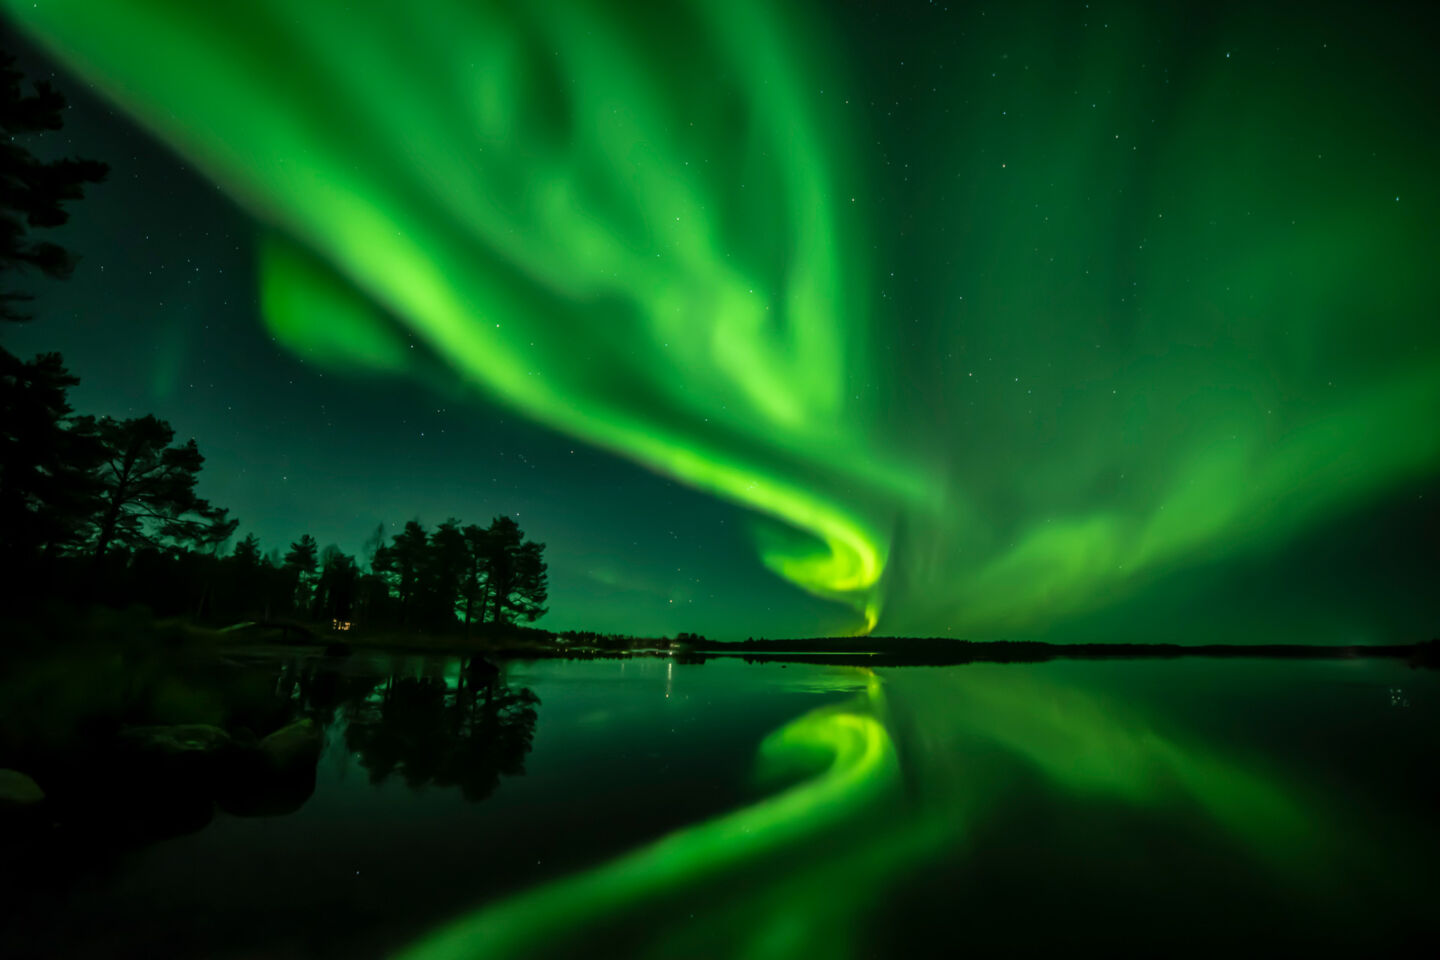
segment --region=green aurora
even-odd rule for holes
[[[1034,774],[1075,805],[1100,802],[1182,822],[1196,812],[1234,856],[1256,861],[1299,898],[1354,897],[1351,885],[1373,873],[1365,838],[1339,830],[1324,798],[1271,771],[1256,770],[1184,734],[1177,737],[1144,710],[1025,669],[989,664],[950,669],[888,671],[884,679],[866,670],[839,668],[833,681],[838,691],[847,678],[858,691],[851,700],[806,713],[769,736],[760,746],[760,769],[767,784],[786,774],[802,779],[735,812],[674,832],[615,860],[476,910],[423,938],[403,955],[408,960],[457,960],[464,957],[572,956],[586,944],[605,941],[608,950],[635,956],[732,956],[750,959],[863,955],[872,914],[906,874],[940,858],[961,856],[971,831],[981,832]],[[896,740],[922,745],[901,769]],[[904,708],[904,717],[892,717],[891,702]]]
[[[407,328],[465,382],[538,421],[753,509],[763,561],[799,587],[853,606],[859,629],[972,636],[1050,636],[1112,610],[1122,615],[1190,569],[1274,550],[1436,475],[1440,452],[1440,335],[1436,312],[1433,162],[1412,143],[1434,82],[1344,39],[1365,34],[1354,11],[1290,22],[1246,5],[1209,7],[1193,23],[1129,8],[1089,12],[1045,3],[970,14],[970,28],[934,34],[910,63],[871,63],[814,9],[732,0],[678,4],[381,2],[362,15],[338,1],[11,0],[12,18],[214,178],[263,223],[261,297],[271,329],[294,350],[356,372],[404,374],[417,368],[398,330]],[[887,145],[872,165],[860,147],[885,133],[855,107],[900,90],[891,111],[924,135]],[[880,228],[881,220],[905,223],[900,240]]]
[[[471,956],[528,956],[578,941],[625,911],[652,911],[676,895],[695,896],[697,887],[723,877],[741,889],[752,890],[756,881],[735,884],[734,873],[772,866],[802,843],[852,830],[893,792],[899,772],[893,744],[883,722],[884,698],[878,678],[869,675],[854,702],[812,711],[779,729],[761,744],[762,772],[767,781],[807,773],[802,781],[743,809],[676,832],[605,865],[475,913],[434,934],[405,955],[414,960],[443,960]],[[834,925],[850,898],[837,898],[829,884],[823,892],[824,924],[817,923],[803,878],[785,877],[770,898],[750,894],[739,899],[745,919],[727,936],[740,936],[726,954],[743,957],[793,956],[822,942],[841,952],[848,938]],[[694,947],[711,953],[731,917],[706,916]],[[656,936],[649,947],[656,956],[685,954],[667,936]],[[914,854],[914,847],[888,844],[890,856]],[[859,875],[879,879],[874,869]],[[790,932],[776,929],[789,925],[800,927]]]

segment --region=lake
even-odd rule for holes
[[[1391,661],[1070,661],[887,669],[661,658],[511,661],[498,670],[457,658],[358,654],[345,658],[278,651],[233,655],[215,668],[223,680],[281,703],[286,721],[308,716],[324,742],[313,770],[289,794],[175,804],[174,821],[87,829],[76,810],[100,810],[147,789],[142,775],[113,774],[29,835],[0,950],[18,955],[269,957],[629,956],[783,958],[1070,951],[1081,941],[1128,953],[1205,953],[1237,943],[1249,950],[1300,943],[1364,955],[1434,939],[1440,845],[1440,674]]]

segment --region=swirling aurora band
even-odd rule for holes
[[[865,417],[846,398],[864,360],[859,283],[844,250],[856,228],[842,217],[835,137],[804,91],[821,65],[805,58],[764,3],[657,4],[620,27],[592,4],[381,3],[361,17],[333,3],[56,2],[12,10],[22,22],[190,157],[286,238],[268,242],[262,261],[266,317],[283,340],[324,360],[388,369],[404,366],[406,348],[381,312],[399,318],[461,374],[532,417],[769,515],[813,538],[797,551],[793,538],[771,538],[766,564],[808,590],[851,602],[873,624],[887,548],[880,515],[836,494],[858,486],[892,498],[917,492],[898,462],[858,448]],[[675,78],[667,72],[678,36],[691,67]],[[701,64],[728,81],[708,82]]]
[[[411,371],[409,333],[466,380],[529,416],[780,521],[760,531],[764,562],[808,591],[843,601],[892,632],[996,637],[1080,629],[1098,611],[1118,611],[1090,631],[1148,635],[1158,615],[1173,635],[1188,619],[1131,611],[1166,572],[1279,545],[1433,474],[1440,461],[1440,301],[1432,277],[1434,179],[1405,119],[1429,108],[1424,84],[1404,84],[1387,69],[1328,71],[1322,62],[1349,13],[1275,25],[1243,4],[1214,8],[1215,33],[1178,35],[1145,8],[1116,11],[1099,34],[1067,6],[990,11],[983,28],[921,37],[916,62],[945,59],[926,97],[896,96],[863,65],[841,72],[822,25],[783,5],[732,0],[678,4],[385,2],[357,14],[350,4],[272,0],[5,0],[12,18],[187,156],[273,231],[261,255],[265,316],[281,341],[316,360],[374,371]],[[847,75],[881,85],[868,93],[928,132],[900,181],[867,162]],[[907,239],[876,238],[880,195]],[[1227,606],[1199,603],[1198,631]],[[1271,593],[1305,594],[1272,572]],[[1365,614],[1377,632],[1392,605]],[[1317,628],[1342,622],[1315,607]]]
[[[1239,102],[1220,67],[1191,68],[1183,100],[1150,101],[1113,55],[1056,15],[1052,35],[991,10],[993,37],[949,50],[952,62],[1035,64],[1029,117],[983,78],[955,72],[945,92],[972,105],[927,153],[933,170],[916,170],[919,248],[959,252],[962,268],[913,257],[930,301],[887,290],[892,313],[878,312],[866,175],[823,33],[764,2],[705,0],[682,4],[375,2],[364,16],[337,0],[4,0],[11,17],[219,182],[271,231],[260,247],[265,319],[283,344],[317,361],[374,372],[412,373],[407,330],[466,380],[537,420],[761,512],[796,530],[762,529],[765,562],[802,588],[852,604],[868,629],[882,612],[897,629],[1024,634],[1122,600],[1145,578],[1214,548],[1268,544],[1433,470],[1440,459],[1440,338],[1434,289],[1391,251],[1433,239],[1395,195],[1433,201],[1429,167],[1394,161],[1383,176],[1325,145],[1338,175],[1265,159],[1297,130],[1291,94],[1277,86]],[[749,894],[658,935],[649,948],[682,956],[732,936],[735,956],[840,955],[890,870],[944,848],[997,792],[966,769],[906,771],[924,803],[899,810],[897,753],[876,679],[855,702],[804,715],[766,740],[761,761],[811,770],[812,779],[598,867],[462,917],[411,948],[416,960],[529,952],[744,870]],[[911,706],[933,744],[977,738],[1021,758],[1067,793],[1144,805],[1195,804],[1256,855],[1300,877],[1325,873],[1319,814],[1278,781],[1122,716],[1114,705],[1001,668],[896,678],[892,699]],[[1291,71],[1310,101],[1355,123],[1346,135],[1376,149],[1401,141],[1374,104],[1395,101],[1393,89],[1332,90],[1318,71]],[[1105,40],[1157,64],[1180,44],[1117,12]],[[900,351],[915,396],[884,411],[872,399],[904,394],[883,358],[903,321],[928,331],[929,349]],[[1216,131],[1251,120],[1255,154],[1242,165],[1216,148]],[[841,838],[800,869],[768,866],[822,834]],[[1108,151],[1143,147],[1160,173],[1147,177]],[[1016,401],[1034,383],[1055,393],[1034,419]],[[1134,136],[1123,118],[1159,116],[1163,134]],[[969,392],[987,378],[1017,394]],[[982,113],[1023,132],[993,134]],[[1337,387],[1322,369],[1349,370]]]

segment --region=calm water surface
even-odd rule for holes
[[[1304,944],[1361,954],[1434,940],[1440,826],[1435,815],[1440,773],[1440,675],[1390,662],[1171,661],[1079,662],[880,670],[719,660],[688,665],[664,659],[511,662],[494,679],[454,659],[359,656],[337,660],[276,655],[229,664],[239,683],[267,684],[295,716],[313,716],[325,736],[312,791],[294,811],[242,817],[219,811],[191,832],[86,860],[85,847],[69,848],[75,879],[36,895],[12,921],[7,951],[93,956],[319,957],[600,955],[790,957],[1071,950],[1077,941],[1103,941],[1122,953],[1207,952],[1224,943]]]

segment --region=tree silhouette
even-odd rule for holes
[[[547,566],[543,559],[544,544],[526,540],[521,546],[515,557],[514,576],[507,593],[497,593],[500,599],[497,609],[502,615],[512,615],[516,620],[521,619],[531,623],[548,611],[545,604],[548,599],[548,579]]]
[[[362,546],[359,561],[362,566],[372,566],[377,552],[384,546],[386,541],[385,524],[382,522],[377,525]]]
[[[229,601],[227,609],[233,619],[249,615],[254,611],[269,608],[272,604],[272,595],[278,592],[271,589],[271,582],[282,574],[264,559],[259,540],[254,534],[249,534],[237,544],[231,556],[224,561],[226,580],[223,587]]]
[[[297,609],[303,612],[307,610],[310,601],[312,581],[318,566],[318,546],[313,537],[304,533],[299,540],[291,544],[290,549],[285,556],[283,567],[294,579],[294,602]]]
[[[408,521],[402,532],[392,537],[392,543],[378,548],[371,566],[374,571],[384,577],[399,602],[400,623],[411,626],[415,621],[417,599],[421,591],[421,578],[425,570],[428,536],[419,521]]]
[[[312,536],[304,533],[299,540],[291,544],[289,550],[284,558],[284,565],[306,575],[314,573],[317,567],[318,559],[318,545]]]
[[[29,231],[60,226],[68,220],[66,202],[83,198],[84,184],[101,182],[109,170],[106,165],[95,160],[68,158],[44,162],[36,158],[21,138],[61,130],[66,100],[45,81],[35,82],[32,93],[26,94],[22,76],[12,55],[0,52],[0,129],[6,134],[0,138],[0,272],[29,268],[56,279],[69,276],[77,260],[74,254],[54,242],[35,240]],[[29,319],[17,306],[34,298],[7,288],[0,291],[0,319],[15,321]]]
[[[484,564],[488,584],[487,597],[491,608],[490,619],[496,623],[515,623],[519,618],[531,623],[547,610],[544,605],[548,597],[548,578],[543,557],[544,544],[525,540],[517,523],[509,516],[494,517],[487,531]]]
[[[0,347],[0,527],[0,544],[12,559],[43,549],[48,553],[66,547],[81,535],[86,508],[94,491],[88,476],[98,454],[94,442],[70,430],[72,423],[66,392],[79,381],[65,369],[58,354],[44,354],[27,363]],[[10,287],[13,273],[29,269],[59,279],[72,271],[76,256],[56,243],[35,240],[30,231],[60,226],[69,218],[64,204],[83,197],[84,184],[101,181],[108,170],[102,162],[74,159],[41,162],[27,146],[32,137],[59,130],[63,124],[64,98],[43,80],[28,93],[13,56],[0,52],[0,213],[0,320],[19,321],[29,318],[16,306],[33,298]]]
[[[73,545],[84,533],[84,520],[93,505],[98,488],[90,472],[100,463],[101,446],[94,436],[70,429],[73,419],[66,392],[79,381],[65,369],[59,355],[50,352],[26,363],[0,350],[0,489],[0,543],[9,557],[23,556],[42,549],[49,553]]]
[[[425,575],[427,589],[425,617],[426,624],[441,627],[454,626],[457,612],[462,603],[463,587],[469,565],[466,540],[458,520],[451,518],[440,524],[430,538]]]
[[[76,428],[98,440],[102,449],[102,463],[94,475],[99,485],[99,516],[94,522],[93,557],[98,562],[114,544],[133,548],[169,540],[195,546],[217,545],[232,535],[237,522],[226,518],[227,511],[213,506],[195,493],[196,480],[204,460],[193,440],[174,445],[174,429],[167,423],[150,415],[124,420],[82,418]]]
[[[258,538],[253,534],[249,534],[237,544],[232,555],[232,559],[237,565],[247,568],[258,568],[263,561]]]
[[[321,556],[319,579],[316,584],[313,608],[314,616],[326,619],[347,621],[351,619],[357,596],[360,574],[354,558],[344,553],[335,545],[326,546]]]
[[[465,563],[459,585],[459,607],[462,617],[466,639],[470,636],[472,618],[483,622],[489,587],[487,565],[489,554],[489,531],[471,523],[460,532],[463,540]]]
[[[542,544],[527,541],[512,517],[496,517],[487,529],[449,518],[429,534],[418,521],[408,522],[402,532],[375,550],[371,569],[386,585],[387,600],[392,597],[400,624],[417,628],[447,630],[462,622],[468,635],[472,623],[533,621],[545,612],[547,581]],[[382,606],[369,595],[368,578],[361,578],[360,601],[369,614],[379,613]]]

